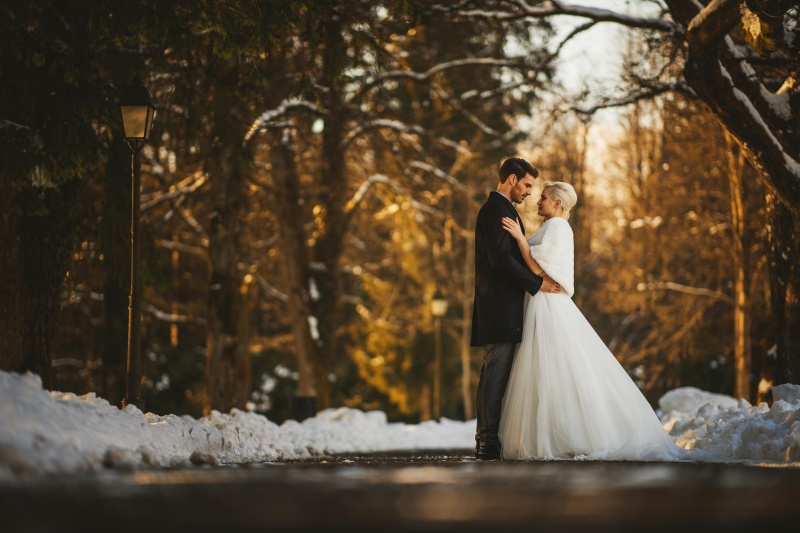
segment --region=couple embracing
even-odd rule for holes
[[[484,354],[477,394],[476,458],[485,460],[506,459],[524,460],[581,458],[631,460],[672,460],[682,458],[682,451],[664,430],[652,407],[570,298],[574,291],[574,255],[572,230],[567,220],[578,198],[573,187],[565,182],[545,182],[537,207],[544,224],[528,239],[515,207],[531,194],[539,171],[523,158],[509,158],[500,165],[498,184],[478,213],[475,232],[475,296],[473,309],[471,345],[483,347]]]

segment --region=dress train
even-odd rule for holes
[[[686,453],[675,444],[663,427],[654,411],[636,385],[606,346],[568,295],[564,293],[540,293],[526,297],[525,322],[522,341],[518,346],[503,404],[499,433],[503,459],[558,459],[573,458],[635,460],[678,460]]]

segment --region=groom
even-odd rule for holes
[[[502,401],[510,373],[516,346],[522,339],[524,295],[526,291],[532,295],[539,291],[558,292],[558,286],[551,278],[535,276],[526,266],[517,243],[502,226],[502,217],[519,218],[515,206],[531,194],[534,179],[538,177],[538,170],[522,158],[508,158],[499,168],[499,180],[496,190],[492,192],[478,213],[475,232],[475,293],[473,309],[471,346],[483,346],[484,358],[476,397],[477,411],[476,458],[486,460],[501,459],[501,448],[498,436]]]

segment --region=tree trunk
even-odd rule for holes
[[[315,283],[318,296],[309,300],[310,317],[315,323],[317,331],[312,331],[312,362],[316,377],[317,397],[320,409],[330,405],[330,387],[328,379],[332,363],[332,350],[342,290],[341,263],[345,236],[348,230],[348,219],[344,212],[347,201],[347,188],[344,143],[347,112],[341,92],[343,83],[342,77],[347,59],[347,46],[343,38],[342,25],[339,15],[332,11],[324,24],[324,48],[322,62],[322,84],[327,88],[324,97],[326,111],[325,125],[322,135],[322,166],[318,183],[319,204],[327,214],[324,227],[315,245],[313,261],[318,267],[309,272]]]
[[[29,365],[25,360],[25,355],[29,350],[27,338],[23,333],[26,321],[25,316],[31,313],[32,301],[25,295],[26,271],[20,241],[20,216],[14,212],[3,214],[0,230],[0,246],[4,252],[0,256],[0,314],[0,369],[5,371],[24,372]]]
[[[796,242],[797,228],[800,217],[800,177],[797,173],[797,149],[800,132],[797,127],[797,112],[790,109],[799,102],[796,94],[789,96],[790,112],[786,113],[774,104],[775,95],[767,90],[750,62],[729,45],[726,37],[742,21],[741,2],[734,0],[718,0],[700,15],[701,4],[676,0],[666,0],[673,18],[687,29],[688,52],[684,74],[689,85],[715,115],[724,128],[736,138],[751,165],[760,173],[770,191],[767,205],[770,246],[769,257],[773,319],[776,325],[777,369],[777,383],[800,381],[800,299],[797,292],[800,287],[800,268],[796,267],[800,258]],[[783,85],[788,89],[798,82],[789,76]]]
[[[19,194],[12,209],[2,214],[0,230],[0,323],[0,370],[22,373],[29,371],[39,375],[45,388],[51,388],[51,346],[63,283],[68,269],[75,229],[76,211],[74,207],[82,185],[78,180],[71,180],[57,187],[28,188]]]
[[[731,218],[735,283],[734,288],[734,355],[735,377],[734,396],[751,402],[751,351],[749,287],[750,281],[748,264],[746,236],[741,178],[744,166],[744,156],[743,152],[730,134],[726,134],[731,205]]]
[[[580,145],[575,138],[575,153],[570,158],[571,182],[579,199],[579,204],[570,214],[570,222],[574,230],[574,284],[575,288],[574,299],[577,308],[583,308],[583,303],[585,291],[582,285],[584,278],[584,269],[591,256],[591,237],[589,224],[585,223],[584,213],[590,213],[591,211],[588,205],[588,199],[585,193],[585,176],[589,127],[588,124],[581,124]]]
[[[469,230],[466,234],[466,251],[464,263],[464,271],[462,299],[461,356],[462,377],[461,384],[461,390],[464,407],[464,420],[470,420],[476,416],[473,403],[471,355],[471,329],[474,283],[474,233]],[[469,187],[465,202],[465,228],[470,228],[474,225],[473,204],[473,196]]]
[[[428,421],[432,419],[431,398],[431,385],[427,380],[420,385],[420,422]]]
[[[303,416],[300,403],[306,403],[317,397],[317,376],[313,368],[313,346],[310,332],[307,281],[309,279],[307,242],[304,227],[304,218],[300,202],[299,178],[292,152],[281,137],[282,132],[270,132],[272,138],[270,152],[271,172],[278,204],[280,249],[283,257],[285,285],[289,298],[287,302],[294,343],[294,349],[297,362],[298,382],[295,394],[298,413],[294,413],[295,419]]]
[[[207,415],[212,408],[226,413],[232,408],[244,409],[250,392],[251,372],[247,347],[240,330],[243,307],[242,293],[243,275],[238,266],[241,255],[241,222],[245,206],[245,186],[252,158],[248,148],[242,142],[244,121],[235,108],[230,108],[227,95],[234,93],[238,86],[238,63],[232,59],[220,78],[228,81],[220,86],[215,101],[217,107],[214,114],[215,122],[213,136],[215,143],[209,154],[208,169],[211,192],[212,212],[209,225],[209,252],[210,274],[208,289],[208,322],[205,379],[207,394],[204,411]]]
[[[795,214],[780,201],[771,191],[767,197],[767,226],[769,243],[768,262],[770,281],[770,291],[773,322],[775,326],[776,350],[776,371],[774,384],[791,383],[800,383],[800,299],[797,294],[800,289],[799,269],[800,265],[800,251],[798,247],[797,236],[800,230]]]
[[[232,169],[227,167],[220,153],[219,173],[211,172],[212,194],[217,201],[212,216],[209,231],[209,256],[211,269],[208,290],[208,323],[205,379],[207,390],[207,399],[204,411],[207,415],[213,409],[226,413],[233,407],[244,409],[250,387],[250,375],[249,360],[245,350],[240,349],[240,315],[242,308],[240,289],[242,282],[237,266],[239,255],[239,198],[234,198],[242,192],[236,190],[242,177],[228,174]]]

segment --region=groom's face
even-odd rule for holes
[[[524,201],[524,199],[531,195],[533,188],[534,177],[530,174],[526,174],[522,179],[513,174],[507,179],[512,180],[511,199],[514,203],[518,204]]]

